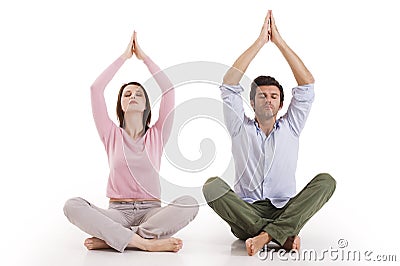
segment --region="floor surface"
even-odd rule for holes
[[[24,228],[37,228],[29,231],[29,242],[26,247],[12,248],[7,251],[3,259],[8,260],[6,265],[72,265],[76,266],[85,265],[89,266],[112,265],[149,265],[232,265],[279,265],[284,264],[311,265],[354,265],[366,260],[363,253],[371,249],[367,239],[358,238],[359,229],[347,225],[336,216],[334,206],[337,202],[333,199],[320,212],[315,215],[303,229],[300,235],[302,240],[302,250],[310,250],[310,253],[295,255],[286,254],[279,257],[277,253],[268,252],[268,257],[265,257],[266,253],[249,257],[246,252],[244,242],[235,238],[230,232],[228,226],[207,206],[201,206],[199,213],[194,221],[175,235],[184,241],[184,248],[179,253],[165,253],[159,252],[155,253],[132,250],[127,250],[121,253],[111,250],[89,251],[83,246],[83,242],[87,235],[70,224],[62,214],[61,210],[55,215],[53,221],[49,218],[45,227],[36,226],[30,227],[28,223]],[[342,256],[344,252],[360,251],[360,261],[349,260]],[[374,250],[367,265],[395,265],[396,262],[372,262],[379,250]],[[390,248],[390,243],[383,243],[380,252],[386,254],[396,254],[395,250]],[[315,250],[315,257],[310,257],[311,249]],[[397,251],[397,261],[400,261],[400,257]],[[358,216],[353,216],[355,222]],[[34,220],[31,225],[37,225]]]

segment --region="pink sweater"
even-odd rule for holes
[[[110,171],[107,189],[107,197],[112,198],[130,198],[151,199],[155,198],[160,199],[161,194],[160,187],[159,174],[161,158],[163,150],[163,146],[170,134],[173,121],[173,115],[175,100],[174,90],[169,79],[149,57],[143,60],[161,89],[163,94],[161,100],[158,120],[152,127],[148,129],[145,135],[138,140],[134,140],[127,134],[125,130],[117,126],[108,115],[104,95],[105,88],[125,61],[121,56],[111,64],[96,80],[91,87],[91,99],[93,116],[98,132],[107,152]]]

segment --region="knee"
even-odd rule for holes
[[[336,181],[330,174],[326,173],[319,173],[315,178],[326,191],[332,193],[335,191],[336,185]]]
[[[183,211],[190,213],[190,215],[192,218],[193,219],[197,214],[199,210],[199,206],[198,202],[194,197],[187,195],[177,198],[174,202],[174,204],[177,204],[178,206],[183,208]]]
[[[221,190],[223,190],[223,184],[225,183],[221,178],[217,177],[212,177],[208,179],[203,186],[202,191],[205,198],[207,202],[213,201],[219,197],[220,195],[221,197]]]
[[[220,177],[216,176],[214,177],[212,177],[208,178],[203,187],[206,185],[211,183],[216,180],[220,179]]]
[[[197,200],[193,197],[188,195],[184,195],[176,199],[174,202],[175,203],[179,205],[186,206],[198,206],[198,204]]]
[[[87,201],[79,197],[77,197],[69,199],[65,202],[63,210],[66,217],[68,217],[72,214],[73,214],[75,209],[79,207],[81,207],[85,205],[88,205]]]
[[[208,195],[209,195],[214,183],[216,182],[213,182],[219,178],[220,177],[212,177],[208,179],[207,180],[204,184],[202,188],[203,195],[206,197],[206,200]]]

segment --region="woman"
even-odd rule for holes
[[[149,251],[167,251],[178,252],[182,247],[182,240],[170,236],[191,222],[197,214],[198,208],[196,200],[189,196],[180,197],[167,206],[161,208],[159,172],[164,142],[168,139],[171,130],[174,105],[174,91],[171,83],[167,77],[159,68],[143,51],[139,46],[134,31],[126,51],[99,76],[91,87],[92,112],[98,132],[105,147],[108,156],[110,171],[107,189],[107,196],[110,200],[108,209],[99,208],[81,198],[72,198],[65,203],[64,212],[69,221],[93,237],[86,239],[84,245],[89,249],[113,248],[122,253],[128,247]],[[153,126],[149,127],[151,115],[150,105],[147,93],[143,87],[137,82],[132,82],[125,84],[121,87],[118,95],[117,112],[119,127],[112,122],[108,115],[104,97],[104,91],[106,86],[127,59],[131,58],[134,53],[139,60],[144,62],[162,90],[163,94],[161,102],[158,121]]]

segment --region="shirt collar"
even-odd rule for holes
[[[254,119],[254,124],[256,128],[257,132],[257,133],[261,133],[262,131],[260,127],[259,126],[258,122]],[[274,127],[272,131],[272,132],[280,127],[279,123],[280,119],[276,120],[276,121],[274,125]]]

